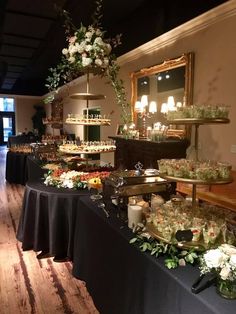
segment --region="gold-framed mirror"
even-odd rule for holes
[[[161,111],[163,109],[163,105],[169,101],[170,97],[181,106],[188,106],[192,105],[193,97],[193,80],[194,58],[194,52],[188,52],[176,58],[166,60],[162,63],[148,68],[143,68],[138,71],[131,73],[131,97],[132,115],[133,121],[137,127],[140,121],[135,107],[143,95],[147,96],[149,104],[153,101],[157,103],[157,109],[155,113],[150,116],[146,120],[147,125],[145,126],[152,125],[158,121],[164,124],[165,117]]]

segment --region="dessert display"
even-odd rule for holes
[[[183,178],[197,180],[208,181],[225,180],[230,179],[231,165],[227,163],[210,161],[197,161],[182,159],[162,159],[158,161],[159,170],[161,174],[171,176],[178,178]]]
[[[11,145],[11,147],[9,147],[9,151],[11,152],[20,153],[30,154],[32,151],[31,145],[29,144],[19,144],[17,145]]]
[[[59,146],[59,151],[64,153],[73,154],[91,154],[102,153],[111,152],[115,151],[116,147],[114,141],[96,141],[92,142],[90,141],[88,142],[82,142],[80,146],[76,145],[77,144],[69,143],[63,144]]]
[[[174,111],[168,111],[167,116],[167,120],[184,119],[197,119],[201,120],[220,119],[228,119],[229,112],[229,108],[228,107],[223,105],[215,106],[211,106],[207,105],[203,106],[197,105],[193,105],[195,106],[176,107]]]
[[[175,238],[178,231],[189,231],[192,239],[189,241],[180,242],[187,248],[192,246],[197,249],[204,250],[218,245],[224,243],[234,244],[236,239],[233,231],[228,228],[226,220],[226,213],[224,209],[211,205],[205,204],[192,209],[192,205],[184,199],[175,198],[159,206],[151,213],[147,214],[146,221],[147,221],[146,225],[147,231],[151,233],[151,235],[159,239],[168,243],[174,243],[178,244],[179,241]]]
[[[42,138],[41,142],[43,143],[50,144],[56,143],[60,143],[67,139],[67,136],[65,135],[43,135]]]
[[[69,114],[66,120],[67,125],[68,124],[72,124],[89,125],[105,125],[103,126],[109,125],[111,124],[111,120],[105,115],[104,116],[100,115],[92,115],[94,114],[88,115]]]
[[[197,185],[202,184],[226,184],[232,182],[232,178],[230,176],[231,166],[227,163],[199,162],[199,125],[228,123],[231,121],[228,119],[229,109],[225,106],[192,106],[190,107],[184,107],[176,108],[170,112],[167,118],[169,123],[179,125],[177,124],[195,125],[195,133],[194,146],[195,156],[194,161],[187,161],[183,160],[179,162],[175,160],[171,162],[160,161],[159,165],[160,171],[160,176],[171,181],[191,183],[192,185],[192,207],[196,208],[196,193]]]

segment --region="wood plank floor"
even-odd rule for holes
[[[83,314],[98,313],[89,294],[86,289],[85,283],[74,278],[71,274],[72,265],[70,262],[60,263],[56,263],[50,258],[38,260],[35,252],[31,251],[23,252],[21,249],[21,243],[17,241],[16,234],[21,208],[24,191],[24,186],[5,183],[5,160],[6,150],[0,147],[0,314],[28,314],[49,313],[47,314],[62,313],[70,314],[73,313]]]

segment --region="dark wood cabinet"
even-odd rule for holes
[[[143,164],[144,168],[158,168],[157,160],[164,158],[169,158],[167,159],[176,158],[186,158],[186,150],[189,145],[189,141],[185,139],[183,140],[175,140],[171,139],[160,142],[156,142],[145,140],[126,139],[121,137],[115,136],[113,137],[109,137],[116,141],[115,164],[116,169],[134,169],[135,164],[139,161]]]

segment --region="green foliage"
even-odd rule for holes
[[[166,255],[165,262],[165,266],[169,269],[177,268],[179,266],[185,266],[186,263],[193,264],[197,261],[199,257],[198,253],[193,250],[195,249],[186,250],[182,250],[176,247],[175,245],[162,242],[152,237],[146,232],[139,232],[135,237],[130,240],[130,243],[138,246],[142,252],[149,252],[153,256],[158,257],[161,255]]]

